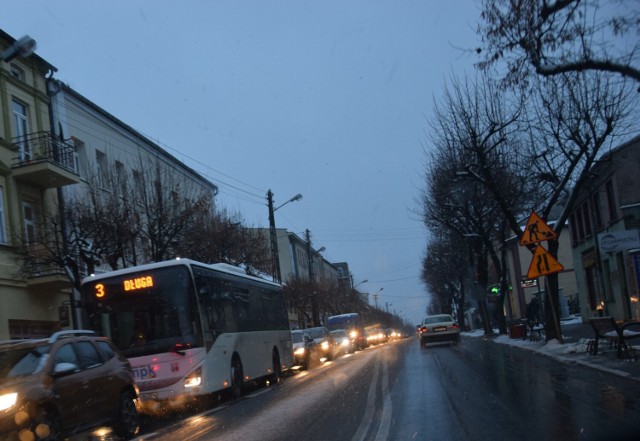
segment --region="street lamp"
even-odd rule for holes
[[[273,193],[269,188],[267,194],[269,213],[270,236],[272,257],[272,276],[276,282],[281,282],[281,271],[279,261],[279,256],[276,230],[274,213],[288,203],[297,201],[302,199],[302,194],[299,193],[294,196],[278,207],[274,208],[273,203]]]
[[[354,290],[359,286],[362,284],[367,283],[368,281],[368,279],[366,279],[362,281],[354,285],[353,285],[352,289],[354,289]]]
[[[9,47],[0,53],[0,58],[2,61],[9,62],[17,56],[26,57],[32,54],[36,48],[36,41],[27,35],[17,40]]]

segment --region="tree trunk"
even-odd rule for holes
[[[545,329],[546,341],[556,339],[561,343],[563,343],[562,333],[560,328],[559,289],[558,273],[554,273],[546,276],[547,288],[545,291],[544,313],[545,317]],[[559,243],[557,240],[548,241],[549,252],[553,257],[557,259]]]

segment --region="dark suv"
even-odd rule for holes
[[[130,364],[118,351],[107,338],[97,336],[93,331],[74,330],[55,333],[48,339],[15,340],[0,342],[0,439],[21,439],[56,440],[66,435],[81,432],[104,425],[109,425],[118,435],[129,438],[139,431],[138,400],[138,391],[135,385]]]

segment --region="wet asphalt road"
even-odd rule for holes
[[[142,438],[152,440],[280,440],[338,441],[393,440],[615,440],[640,439],[640,382],[595,370],[584,366],[564,363],[538,354],[476,338],[465,338],[459,347],[437,346],[421,349],[415,339],[378,346],[292,376],[276,386],[255,389],[237,402],[225,402],[205,411],[176,416],[169,419],[147,421]]]

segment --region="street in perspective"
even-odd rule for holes
[[[0,15],[0,441],[610,441],[640,441],[640,2],[600,0],[339,1],[185,0],[114,0],[107,2],[6,0]]]

